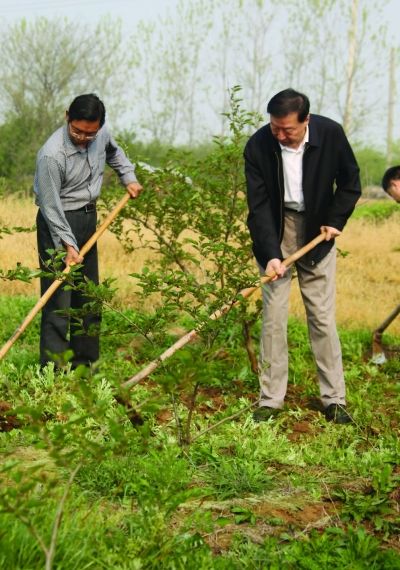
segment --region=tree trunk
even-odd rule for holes
[[[254,346],[253,340],[251,336],[251,328],[255,321],[243,321],[243,333],[245,342],[245,346],[251,366],[251,369],[254,374],[258,374],[258,361]]]
[[[346,91],[344,112],[343,127],[346,133],[350,133],[352,126],[353,89],[354,85],[354,77],[356,66],[358,19],[359,0],[352,0],[351,13],[351,22],[349,30],[349,44],[346,79]]]
[[[396,93],[396,89],[395,70],[396,66],[395,57],[395,48],[391,48],[390,55],[389,73],[388,108],[387,138],[386,145],[387,150],[386,157],[386,164],[388,168],[392,162],[393,144],[393,135],[394,117],[394,113]]]

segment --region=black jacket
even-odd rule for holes
[[[310,115],[309,128],[309,138],[303,157],[303,190],[305,205],[306,227],[306,238],[307,242],[319,235],[321,226],[326,225],[342,230],[352,212],[361,193],[358,165],[342,127],[331,119],[316,115]],[[244,153],[249,213],[247,221],[253,243],[253,252],[260,265],[265,268],[271,258],[283,258],[280,246],[284,229],[284,190],[283,169],[280,145],[272,135],[269,123],[257,131],[247,142]],[[314,264],[319,262],[329,251],[333,245],[334,239],[315,247],[304,259],[307,263]]]

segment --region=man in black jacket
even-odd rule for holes
[[[339,423],[347,423],[351,421],[345,407],[345,388],[340,344],[335,324],[335,283],[336,255],[334,238],[340,234],[353,210],[361,192],[358,166],[351,148],[341,126],[328,118],[309,113],[309,101],[306,96],[291,89],[286,89],[269,100],[267,111],[270,115],[270,123],[260,129],[249,139],[244,151],[249,213],[248,224],[253,244],[253,250],[261,272],[275,275],[271,283],[263,288],[263,326],[260,347],[260,396],[259,407],[253,416],[256,421],[263,421],[278,413],[283,406],[287,388],[288,372],[287,325],[291,272],[282,265],[283,259],[317,236],[322,231],[326,232],[326,239],[296,264],[300,288],[306,311],[310,340],[317,368],[321,397],[327,419]]]

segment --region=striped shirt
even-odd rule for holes
[[[102,127],[95,138],[84,148],[72,143],[68,133],[68,126],[66,125],[54,132],[39,151],[37,157],[34,184],[35,202],[39,207],[46,221],[54,243],[55,248],[61,248],[63,243],[71,245],[79,252],[76,240],[66,219],[64,211],[75,210],[80,208],[91,202],[95,202],[100,194],[104,174],[105,162],[115,170],[123,186],[137,181],[134,168],[132,164],[110,134],[106,126]]]

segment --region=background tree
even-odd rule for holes
[[[242,55],[236,83],[243,86],[244,98],[247,108],[253,112],[260,112],[265,104],[272,85],[276,84],[279,76],[279,70],[273,61],[275,36],[272,32],[274,19],[276,15],[277,3],[273,0],[252,0],[242,4],[242,13],[243,18],[241,38]]]
[[[199,139],[199,135],[204,136],[203,121],[201,114],[204,92],[204,84],[202,80],[204,73],[203,67],[205,60],[204,47],[207,43],[211,23],[210,16],[211,5],[204,0],[193,0],[187,1],[179,0],[175,14],[164,17],[156,24],[141,24],[141,35],[134,34],[132,38],[134,52],[138,54],[140,61],[140,67],[134,75],[135,99],[140,105],[140,125],[151,139],[161,140],[167,144],[182,143],[192,144]]]
[[[387,136],[385,129],[393,104],[380,106],[380,114],[369,111],[379,104],[380,93],[387,90],[389,69],[380,63],[386,59],[384,8],[388,2],[372,0],[290,0],[283,4],[273,0],[220,0],[214,3],[203,0],[177,0],[174,13],[170,12],[151,23],[135,23],[131,37],[122,35],[121,22],[108,19],[95,23],[83,24],[64,19],[51,20],[40,18],[3,27],[0,42],[0,104],[2,124],[0,128],[0,175],[21,180],[21,174],[33,175],[35,152],[48,135],[62,120],[65,108],[77,92],[97,91],[107,103],[108,118],[123,131],[124,140],[138,148],[144,142],[142,158],[149,162],[157,161],[172,146],[185,144],[191,146],[201,145],[211,134],[226,132],[227,92],[232,85],[242,85],[246,109],[264,114],[266,101],[277,91],[290,85],[310,95],[313,112],[325,114],[343,123],[350,138],[361,146],[383,145]],[[398,81],[398,69],[394,69],[390,87]],[[394,50],[399,41],[396,37],[392,43]]]
[[[320,115],[326,102],[332,72],[332,59],[334,55],[331,48],[335,41],[335,31],[331,26],[327,26],[323,23],[329,20],[334,4],[333,0],[290,0],[284,5],[287,16],[286,34],[290,41],[284,41],[282,46],[284,62],[284,81],[286,85],[297,86],[312,95],[312,111]]]
[[[396,98],[396,51],[393,47],[390,49],[389,66],[388,97],[388,106],[387,129],[386,147],[387,159],[386,166],[388,167],[392,164],[393,150],[393,139],[394,121],[394,117]]]
[[[387,1],[365,3],[358,0],[343,0],[335,4],[331,18],[341,30],[346,30],[338,40],[337,45],[338,49],[334,61],[334,68],[335,72],[332,77],[331,91],[335,96],[340,121],[349,136],[357,137],[366,136],[361,131],[368,116],[368,122],[372,127],[375,119],[370,113],[370,108],[379,103],[377,95],[375,100],[371,98],[371,92],[378,93],[377,84],[383,88],[383,76],[381,66],[376,64],[384,57],[386,34],[384,25],[375,23],[381,21],[382,10]],[[370,89],[373,84],[375,89]]]
[[[3,122],[2,131],[6,139],[1,153],[0,164],[3,175],[16,175],[21,172],[22,164],[28,162],[30,173],[34,167],[34,156],[38,148],[55,128],[62,123],[65,111],[74,95],[84,92],[98,92],[107,103],[107,108],[116,112],[120,109],[123,87],[123,82],[120,73],[124,59],[121,47],[121,26],[119,21],[104,20],[92,27],[65,19],[53,19],[39,18],[29,22],[23,20],[3,31],[0,40],[0,98]],[[9,132],[13,132],[11,149],[10,145]]]
[[[285,32],[290,41],[283,41],[282,48],[286,81],[310,95],[313,112],[330,116],[342,123],[347,134],[354,139],[361,141],[367,134],[366,124],[370,127],[369,134],[380,125],[373,122],[379,118],[370,114],[370,108],[378,103],[374,98],[384,88],[385,82],[384,68],[377,63],[384,56],[386,35],[382,20],[382,10],[386,3],[364,2],[357,0],[341,0],[337,2],[330,0],[291,0],[282,9],[288,13],[288,22]]]
[[[239,54],[239,44],[238,39],[241,34],[241,28],[239,15],[240,1],[236,0],[233,4],[231,0],[219,0],[214,5],[214,11],[213,42],[214,48],[208,71],[209,75],[208,80],[209,84],[207,92],[207,98],[216,115],[216,122],[220,124],[218,134],[222,136],[226,135],[227,123],[226,113],[229,107],[229,88],[235,83],[234,78],[234,66]]]

